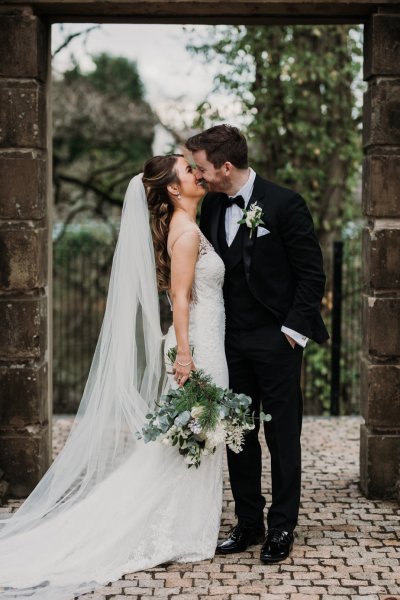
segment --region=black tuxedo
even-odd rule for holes
[[[320,304],[324,292],[325,280],[321,250],[314,232],[312,219],[304,200],[298,193],[265,180],[257,175],[250,203],[255,202],[263,208],[263,221],[270,234],[257,238],[255,232],[250,239],[249,229],[243,224],[241,228],[248,235],[243,235],[241,247],[236,255],[236,259],[242,260],[248,288],[256,300],[267,308],[281,324],[301,333],[319,343],[326,341],[329,336],[320,314]],[[224,211],[223,194],[210,193],[203,199],[200,228],[222,257],[220,227],[223,223]]]
[[[243,223],[229,248],[226,242],[224,193],[208,193],[202,202],[200,227],[224,261],[226,269],[224,285],[224,295],[226,315],[226,336],[225,345],[229,371],[230,386],[234,391],[249,394],[253,401],[252,409],[259,415],[260,405],[273,419],[264,424],[265,436],[271,456],[272,485],[272,503],[268,513],[268,526],[292,531],[296,525],[300,500],[301,474],[301,454],[300,439],[302,419],[302,397],[300,387],[300,375],[303,348],[297,344],[293,350],[281,329],[282,324],[320,343],[324,342],[329,336],[320,314],[320,305],[324,290],[325,280],[321,250],[315,234],[312,219],[304,200],[298,193],[265,180],[257,174],[250,203],[256,202],[263,210],[262,220],[269,233],[260,237],[254,232],[250,238],[250,229]],[[228,462],[236,512],[240,522],[253,526],[261,521],[265,500],[261,493],[261,450],[258,440],[258,427],[246,436],[244,450],[237,455],[228,449]]]

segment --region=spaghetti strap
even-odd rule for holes
[[[168,252],[170,256],[171,256],[173,248],[178,239],[184,234],[187,233],[196,232],[200,237],[200,230],[197,224],[196,223],[195,227],[192,227],[181,232],[174,241],[172,245],[169,249]]]

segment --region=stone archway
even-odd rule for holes
[[[290,0],[200,0],[193,2],[182,0],[79,0],[2,0],[0,7],[0,425],[0,465],[4,470],[13,495],[24,496],[34,487],[51,462],[51,245],[50,231],[51,147],[49,80],[49,45],[50,23],[56,21],[192,23],[365,23],[364,78],[369,82],[364,104],[364,132],[363,205],[368,224],[363,233],[363,275],[362,414],[366,423],[361,425],[360,476],[363,492],[369,497],[394,497],[399,484],[400,425],[400,2],[391,0],[376,2],[369,0]]]

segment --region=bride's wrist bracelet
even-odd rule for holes
[[[181,363],[177,358],[176,360],[177,364],[182,367],[190,366],[189,365],[193,362],[192,361],[191,359],[190,361],[186,363]]]

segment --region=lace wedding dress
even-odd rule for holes
[[[85,496],[67,509],[39,521],[37,525],[0,539],[0,598],[14,598],[26,596],[35,600],[68,600],[119,578],[124,574],[153,567],[169,561],[188,562],[203,560],[214,556],[219,529],[222,503],[222,465],[224,446],[220,445],[214,455],[204,457],[199,468],[188,468],[175,448],[168,448],[157,442],[145,443],[140,440],[135,443],[134,451]],[[199,229],[199,254],[196,266],[190,315],[189,337],[194,349],[194,365],[211,375],[216,385],[228,387],[228,373],[224,350],[225,318],[222,291],[224,272],[223,262]],[[173,326],[165,336],[164,353],[176,344]],[[176,385],[172,377],[167,385]]]

